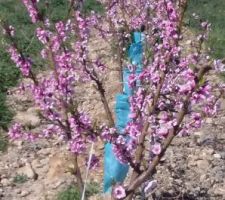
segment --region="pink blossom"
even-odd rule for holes
[[[128,123],[127,128],[126,126],[126,131],[129,135],[131,138],[136,139],[141,135],[141,126],[138,124],[132,123]]]
[[[11,139],[15,140],[16,139],[21,139],[23,136],[23,129],[21,124],[17,123],[16,123],[12,126],[10,127],[12,128],[10,128],[8,133]]]
[[[136,82],[137,78],[135,74],[131,74],[129,77],[128,81],[129,87],[133,88],[134,87],[136,86]]]
[[[166,137],[167,135],[169,130],[167,130],[169,129],[164,126],[163,126],[158,129],[157,130],[157,135],[159,135],[161,137]]]
[[[74,137],[70,142],[70,150],[72,153],[79,154],[84,153],[86,149],[86,147],[84,139],[80,137]]]
[[[32,64],[30,59],[29,58],[25,58],[24,56],[19,53],[15,47],[11,46],[8,50],[9,54],[10,52],[11,59],[16,65],[20,70],[22,74],[26,77],[30,75],[30,72]]]
[[[55,26],[59,36],[60,36],[61,40],[64,41],[66,40],[66,28],[63,22],[62,21],[58,21],[60,22],[57,22]]]
[[[131,158],[131,153],[133,152],[129,151],[128,150],[127,145],[126,138],[121,135],[119,135],[115,141],[113,147],[113,151],[117,159],[122,163],[127,164],[129,159]]]
[[[114,137],[115,136],[117,132],[115,128],[111,128],[105,127],[102,132],[101,135],[101,136],[104,141],[111,142]]]
[[[50,32],[43,29],[39,27],[36,29],[36,33],[37,37],[39,40],[40,41],[44,44],[48,44],[46,43],[48,42],[50,37],[51,37],[51,33]]]
[[[126,193],[124,188],[122,187],[124,186],[119,185],[117,186],[115,186],[113,190],[113,194],[114,198],[119,199],[124,199],[122,198],[126,197]]]
[[[159,143],[155,143],[152,147],[152,151],[155,155],[159,155],[161,152],[161,144]]]
[[[39,20],[38,12],[37,7],[37,1],[29,0],[22,0],[23,2],[23,3],[27,9],[28,12],[30,17],[31,17],[32,22],[35,23]]]

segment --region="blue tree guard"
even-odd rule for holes
[[[127,164],[123,164],[118,161],[113,152],[111,143],[107,143],[105,146],[104,159],[104,192],[106,193],[111,192],[111,187],[114,183],[123,182],[127,175],[129,167]],[[130,106],[129,102],[129,98],[132,94],[132,90],[128,84],[128,79],[131,73],[126,67],[123,71],[123,94],[117,94],[116,97],[115,113],[116,115],[116,128],[121,135],[129,120]],[[130,46],[128,50],[128,56],[131,63],[137,66],[135,74],[140,74],[142,69],[143,46],[142,41],[143,43],[143,34],[140,32],[134,32],[133,37],[133,42]]]

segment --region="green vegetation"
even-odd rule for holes
[[[89,197],[94,195],[100,193],[100,188],[99,183],[95,182],[91,182],[87,184],[86,196]]]
[[[32,33],[34,29],[25,10],[25,9],[19,1],[9,0],[0,1],[0,20],[12,25],[16,28],[16,40],[18,43],[19,47],[23,50],[28,54],[35,55],[39,51],[40,47],[37,42],[34,38]],[[0,127],[6,130],[8,125],[13,117],[13,113],[10,111],[5,102],[6,98],[7,89],[16,85],[20,76],[19,75],[19,71],[11,61],[8,54],[5,50],[6,50],[5,42],[4,38],[2,34],[0,34],[0,39],[1,37],[0,44]]]
[[[69,186],[66,190],[63,191],[58,194],[57,200],[80,200],[80,196],[81,196],[78,190],[78,189],[73,186]]]
[[[104,8],[103,6],[99,1],[95,0],[86,0],[85,4],[84,5],[84,9],[83,7],[84,11],[82,12],[86,13],[90,13],[91,11],[95,11],[97,13],[102,14],[104,12]]]
[[[28,177],[25,175],[16,175],[13,179],[13,183],[17,184],[21,184],[27,182],[28,181]]]
[[[212,56],[218,59],[221,58],[219,59],[225,58],[225,5],[225,1],[223,0],[191,0],[189,1],[190,3],[188,9],[188,13],[187,22],[190,26],[190,27],[196,29],[194,30],[198,30],[200,24],[195,20],[193,19],[192,14],[195,13],[201,17],[199,18],[205,21],[209,21],[212,25],[212,31],[211,31],[207,45],[211,50],[210,52]]]
[[[63,191],[58,194],[57,200],[80,200],[80,197],[81,195],[76,187],[71,185],[72,186],[70,186]],[[99,184],[95,182],[90,182],[92,183],[87,184],[86,195],[86,197],[89,197],[99,193],[100,191]]]
[[[0,152],[2,152],[6,150],[7,148],[8,141],[7,140],[0,132]]]

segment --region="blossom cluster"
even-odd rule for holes
[[[148,155],[147,162],[151,163],[155,157],[159,155],[164,151],[163,146],[164,142],[172,131],[175,130],[174,135],[185,136],[189,135],[196,129],[200,128],[204,121],[205,116],[213,116],[217,113],[219,106],[220,87],[214,83],[209,82],[206,77],[198,76],[203,71],[213,68],[209,56],[202,55],[198,48],[195,53],[183,53],[183,47],[180,43],[182,36],[181,24],[180,19],[182,19],[180,10],[174,1],[167,0],[165,1],[150,1],[144,5],[149,5],[150,13],[154,13],[151,20],[147,22],[141,21],[145,24],[150,24],[151,29],[146,31],[146,42],[153,53],[151,60],[143,60],[143,72],[138,75],[132,74],[129,78],[129,85],[135,91],[130,100],[131,108],[131,112],[130,116],[131,120],[126,127],[125,133],[129,138],[128,142],[123,139],[115,140],[115,145],[114,152],[122,163],[129,163],[129,159],[135,162],[140,162],[136,158],[136,152],[140,150],[140,136],[145,133],[145,140],[148,141],[141,156]],[[198,39],[200,45],[206,40],[210,26],[207,22],[201,23],[202,29],[201,39]],[[223,63],[218,60],[214,62],[217,72],[223,71],[224,67]],[[114,9],[111,15],[119,15]],[[118,200],[122,191],[118,191]],[[141,81],[141,86],[135,82]],[[204,68],[208,63],[210,63],[208,67]],[[130,150],[130,144],[134,144]],[[178,116],[183,116],[181,120]],[[184,110],[184,115],[181,114]],[[116,144],[121,143],[121,145]]]
[[[33,23],[36,23],[39,19],[39,14],[37,8],[37,4],[39,0],[22,0],[23,3],[26,8]]]
[[[43,19],[39,18],[40,15],[38,10],[37,1],[24,0],[23,3],[27,8],[33,23],[41,22],[37,24],[36,32],[36,36],[43,46],[43,48],[40,53],[42,59],[48,63],[51,70],[41,77],[36,77],[34,73],[32,73],[32,61],[21,54],[15,43],[11,45],[8,50],[12,59],[21,71],[24,77],[30,77],[33,81],[23,86],[23,90],[32,94],[35,104],[40,109],[40,113],[46,124],[41,132],[35,133],[31,131],[27,131],[27,127],[23,127],[21,124],[15,123],[10,129],[9,134],[12,139],[34,140],[40,138],[46,137],[47,138],[56,136],[63,140],[68,141],[69,148],[75,155],[84,154],[86,155],[88,144],[96,141],[96,134],[91,124],[88,114],[76,109],[77,107],[75,85],[80,81],[88,80],[90,75],[85,71],[85,67],[83,63],[86,58],[87,50],[87,44],[89,36],[89,28],[96,22],[94,16],[92,16],[84,20],[78,10],[76,13],[74,21],[70,19],[65,22],[61,21],[51,24],[48,19]],[[70,42],[70,36],[74,37],[74,32],[71,28],[79,30],[79,40]],[[98,166],[97,165],[98,158],[93,157],[91,164],[92,167]],[[100,68],[104,68],[99,59],[98,61],[94,61],[96,66]],[[82,73],[87,73],[84,75],[87,79],[82,78]],[[9,37],[13,37],[13,34],[9,34]],[[65,45],[69,42],[69,46]]]
[[[202,59],[201,54],[197,52],[192,54],[186,55],[182,55],[182,46],[178,45],[181,39],[179,10],[174,2],[169,0],[165,1],[148,1],[150,10],[154,15],[151,22],[151,38],[146,34],[146,42],[150,44],[153,52],[152,61],[147,65],[143,67],[143,72],[139,75],[130,75],[130,85],[136,93],[130,98],[131,108],[131,112],[130,116],[132,120],[127,126],[126,133],[130,136],[130,140],[137,141],[143,130],[143,124],[149,123],[150,127],[147,131],[149,135],[151,151],[149,161],[156,155],[160,154],[161,150],[161,145],[168,135],[170,130],[175,127],[179,126],[178,130],[176,134],[183,135],[188,135],[195,129],[201,127],[203,120],[203,116],[207,116],[215,114],[217,106],[216,101],[217,97],[213,94],[210,82],[205,80],[199,86],[198,74],[200,70],[198,67],[200,65],[199,60]],[[185,105],[188,97],[188,106],[184,121],[179,125],[177,119],[177,114]],[[202,27],[207,33],[208,27],[206,22]],[[120,151],[118,150],[114,152],[121,158]],[[139,80],[142,86],[135,84]],[[121,149],[124,149],[124,145],[119,145]],[[127,142],[125,145],[130,145]],[[207,58],[204,59],[208,62]]]
[[[20,70],[22,74],[22,75],[26,77],[30,75],[30,71],[32,66],[32,63],[30,59],[28,58],[26,58],[20,53],[18,51],[15,47],[11,46],[8,50],[9,53],[11,57],[11,59],[16,65]]]

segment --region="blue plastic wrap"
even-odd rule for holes
[[[138,65],[138,66],[142,64],[143,54],[143,45],[144,35],[142,33],[138,32],[134,32],[133,35],[133,42],[128,49],[128,56],[130,60],[133,65]]]
[[[104,193],[111,192],[111,187],[114,183],[123,182],[127,175],[129,169],[128,165],[120,163],[115,156],[112,149],[112,144],[108,143],[105,145],[104,160]],[[116,117],[116,127],[119,133],[122,134],[124,129],[129,121],[130,106],[129,102],[129,98],[132,94],[132,89],[128,85],[128,78],[131,73],[128,68],[124,68],[123,73],[123,94],[117,94],[116,99],[115,111]],[[128,56],[131,62],[137,66],[136,74],[140,74],[142,67],[142,61],[143,47],[142,43],[144,38],[142,33],[138,32],[134,32],[133,37],[134,35],[133,41],[128,50]]]
[[[108,143],[105,146],[104,168],[104,192],[109,192],[111,191],[111,187],[114,182],[123,182],[123,181],[126,177],[129,168],[128,165],[120,163],[115,156],[112,149],[112,144]],[[117,118],[116,119],[116,127],[119,132],[122,133],[122,132],[129,120],[128,116],[130,111],[130,108],[128,100],[128,96],[124,94],[118,94],[116,97],[116,103],[115,110]]]
[[[123,71],[123,83],[124,81],[123,88],[123,92],[129,96],[133,95],[132,94],[132,89],[129,87],[128,82],[129,77],[131,74],[130,70],[127,68],[126,67]]]

